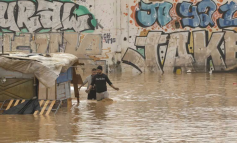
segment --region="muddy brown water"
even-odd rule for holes
[[[119,87],[120,91],[115,91],[109,88],[110,96],[115,102],[105,102],[87,101],[85,94],[81,98],[81,102],[79,106],[75,106],[75,100],[71,109],[61,108],[58,113],[54,116],[12,115],[0,115],[0,142],[110,142],[169,142],[173,143],[180,142],[237,142],[237,85],[233,84],[237,82],[237,74],[218,74],[209,74],[200,73],[196,74],[186,74],[178,75],[170,74],[158,75],[160,74],[132,75],[127,74],[119,75],[109,75],[115,86]]]

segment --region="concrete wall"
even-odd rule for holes
[[[219,71],[233,69],[237,64],[237,37],[236,33],[237,29],[237,2],[233,1],[219,0],[204,0],[200,1],[194,0],[187,1],[177,0],[168,0],[164,1],[160,0],[69,0],[60,0],[56,1],[50,0],[34,0],[28,1],[0,0],[0,26],[2,33],[0,38],[3,38],[4,51],[19,51],[45,53],[50,52],[65,52],[73,54],[81,58],[85,58],[97,60],[106,60],[109,68],[110,72],[128,71],[168,73],[169,72],[185,72],[189,70],[204,72],[211,70]]]

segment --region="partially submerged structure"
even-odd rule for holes
[[[45,104],[46,106],[50,105],[49,109],[54,105],[57,100],[61,100],[60,101],[71,98],[70,84],[73,79],[73,72],[75,77],[75,70],[72,66],[79,61],[77,57],[73,55],[64,53],[52,53],[44,55],[40,54],[10,53],[12,54],[2,55],[0,57],[0,102],[10,101],[10,106],[5,109],[7,109],[18,104],[19,104],[19,100],[23,100],[38,99],[43,101],[46,100]],[[43,105],[43,102],[40,102],[41,106]]]

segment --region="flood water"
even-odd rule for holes
[[[237,142],[237,85],[233,84],[237,82],[237,74],[212,74],[196,73],[194,74],[184,74],[180,75],[170,74],[159,75],[155,74],[139,75],[131,75],[127,74],[119,75],[109,75],[114,85],[119,87],[121,91],[115,91],[109,88],[110,96],[115,102],[88,102],[84,93],[82,96],[80,105],[76,107],[74,100],[72,108],[61,108],[56,115],[44,116],[22,115],[0,116],[0,142],[110,142],[167,142],[171,143],[198,142],[233,143]]]

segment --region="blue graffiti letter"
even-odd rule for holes
[[[199,15],[198,17],[197,10],[197,6],[191,6],[191,3],[186,2],[182,2],[182,3],[178,5],[177,10],[177,11],[179,14],[183,19],[182,18],[181,23],[183,27],[188,26],[194,28],[198,26],[199,26],[200,22]]]
[[[135,15],[137,23],[142,27],[147,27],[151,26],[156,22],[157,16],[156,7],[160,6],[159,5],[158,3],[154,4],[151,3],[147,4],[142,1],[139,3],[139,7],[140,9],[136,11],[136,15]]]
[[[172,20],[171,16],[170,16],[169,12],[172,7],[172,4],[167,2],[165,2],[161,4],[160,5],[158,9],[158,22],[161,26],[162,27],[164,26]]]
[[[235,2],[231,1],[229,4],[227,3],[221,6],[219,10],[221,14],[222,12],[223,14],[222,18],[219,18],[217,21],[218,25],[220,28],[224,28],[228,27],[237,26],[237,21],[236,17],[234,20],[233,17],[233,16],[237,9],[237,4]]]
[[[216,4],[211,0],[205,0],[201,1],[198,5],[198,12],[200,19],[200,27],[203,28],[207,27],[210,23],[210,25],[212,28],[215,24],[212,19],[212,14],[215,12],[216,8]]]

